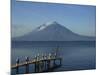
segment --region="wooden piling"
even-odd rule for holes
[[[34,66],[34,72],[38,71],[36,70],[37,64],[35,61]],[[38,60],[37,59],[37,56],[35,55],[34,61]]]
[[[19,63],[19,58],[17,58],[16,61],[16,67],[17,65],[16,70],[16,74],[20,73],[19,72],[19,67],[17,66]]]
[[[34,72],[37,72],[37,65],[35,61],[34,68]]]
[[[37,67],[35,68],[37,68],[37,72],[39,72],[39,60],[37,63]]]
[[[50,60],[47,60],[47,68],[49,71],[50,65]]]
[[[28,60],[29,62],[29,57],[26,57],[26,63],[25,68],[26,66],[26,74],[29,73],[29,67]]]
[[[44,61],[44,69],[45,71],[47,66],[46,65],[47,63],[45,59]]]
[[[53,60],[53,66],[57,65],[55,64],[55,60]]]
[[[60,65],[62,65],[62,59],[60,59]]]

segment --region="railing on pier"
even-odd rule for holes
[[[61,66],[62,62],[62,58],[60,57],[56,57],[58,56],[50,54],[48,55],[43,55],[45,56],[41,55],[43,56],[38,55],[36,56],[31,60],[29,60],[29,57],[26,57],[26,61],[24,62],[20,62],[20,60],[18,59],[16,60],[16,64],[11,66],[12,69],[16,69],[16,74],[19,74],[19,67],[25,66],[25,70],[26,68],[25,73],[29,73],[29,66],[30,64],[34,64],[35,68],[34,66],[34,71],[35,73],[42,72],[47,72],[52,70],[56,68]],[[59,63],[58,65],[56,62],[57,60]],[[51,63],[52,62],[54,63]]]

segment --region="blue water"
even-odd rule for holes
[[[65,71],[76,70],[80,70],[95,69],[96,67],[96,54],[95,41],[76,41],[72,42],[74,41],[64,42],[35,42],[29,41],[31,42],[27,41],[29,42],[25,41],[21,41],[23,42],[12,42],[11,58],[11,64],[15,64],[16,61],[15,61],[18,56],[21,60],[19,61],[21,62],[25,61],[25,56],[29,56],[31,60],[33,58],[35,58],[33,57],[39,53],[40,54],[45,54],[45,53],[47,54],[55,52],[56,48],[59,47],[59,51],[58,54],[63,58],[62,65],[60,68],[53,70],[56,71]],[[31,73],[34,72],[34,65],[30,65],[30,71]],[[21,67],[20,69],[20,73],[25,73],[25,71],[24,67]],[[16,73],[15,72],[15,70],[12,70],[12,74]]]

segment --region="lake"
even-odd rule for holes
[[[61,42],[55,41],[56,42],[51,41],[45,42],[45,41],[40,42],[24,41],[15,41],[17,42],[12,42],[11,53],[11,64],[15,64],[16,62],[16,58],[18,58],[22,61],[19,62],[21,62],[25,61],[25,56],[29,56],[31,60],[33,58],[35,58],[33,57],[39,53],[40,55],[43,54],[47,54],[55,52],[56,48],[59,47],[59,53],[58,51],[59,56],[61,56],[63,58],[62,65],[60,68],[53,70],[56,71],[67,71],[78,70],[82,70],[95,69],[96,67],[96,48],[95,41],[66,41],[68,42],[62,41]],[[34,66],[32,65],[30,65],[30,72],[31,74],[34,70]],[[21,69],[20,67],[20,73],[24,73],[25,71],[23,66]],[[12,70],[12,75],[16,74],[15,73],[15,70]]]

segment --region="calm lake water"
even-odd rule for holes
[[[74,41],[68,42],[27,42],[25,41],[21,42],[12,42],[11,58],[11,64],[15,64],[17,56],[18,57],[21,59],[21,63],[23,61],[25,61],[25,56],[29,56],[31,60],[35,55],[39,54],[37,53],[44,54],[46,53],[47,54],[54,52],[55,52],[55,51],[58,45],[59,47],[59,52],[58,54],[63,58],[62,65],[60,68],[53,70],[56,71],[62,71],[77,70],[93,69],[97,68],[96,67],[96,54],[95,41],[76,41],[72,42]],[[30,73],[34,72],[34,66],[32,65],[30,65]],[[21,67],[20,69],[20,73],[24,73],[25,71],[24,67]],[[12,70],[12,75],[16,74],[15,73],[15,70]]]

